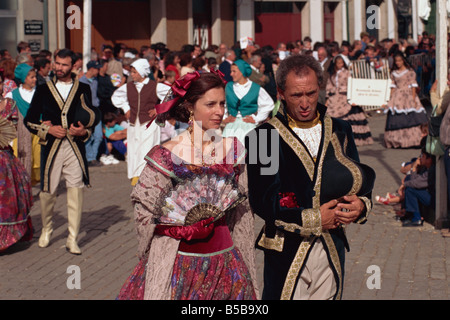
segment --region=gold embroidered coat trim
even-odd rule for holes
[[[78,160],[83,172],[84,176],[87,176],[87,171],[84,163],[83,158],[79,149],[77,145],[74,140],[74,137],[71,135],[67,135],[68,140]],[[86,186],[89,187],[90,187],[90,185]]]
[[[33,123],[27,122],[28,126],[33,129],[37,131],[36,135],[40,138],[40,141],[46,141],[47,139],[48,129],[49,131],[50,126],[43,123],[39,124],[35,124]]]
[[[269,125],[270,124],[277,130],[279,134],[282,138],[291,148],[296,154],[300,160],[303,164],[312,182],[313,181],[314,175],[314,165],[315,167],[314,161],[311,157],[309,153],[303,144],[295,137],[292,134],[278,118],[275,117],[268,121]]]
[[[262,247],[270,250],[274,250],[280,252],[284,251],[283,250],[284,242],[284,235],[282,231],[278,230],[276,230],[275,237],[273,238],[267,238],[264,230],[263,232],[259,241],[258,240],[258,245]]]
[[[60,139],[55,139],[55,140],[49,153],[44,170],[44,178],[43,191],[46,192],[50,192],[49,179],[49,173],[53,160],[60,145],[62,140]]]
[[[364,216],[355,221],[355,223],[357,223],[361,224],[367,221],[367,217],[370,212],[371,212],[372,208],[372,201],[368,198],[364,196],[357,197],[362,200],[365,205],[366,209],[366,212]]]
[[[93,126],[95,119],[95,115],[94,111],[87,106],[85,102],[84,94],[82,94],[80,98],[81,100],[81,104],[82,108],[86,110],[89,113],[90,117],[90,122],[85,126],[89,128]]]
[[[353,185],[348,195],[352,195],[356,194],[361,190],[362,184],[362,177],[360,173],[360,170],[356,164],[345,155],[344,156],[343,150],[336,135],[337,134],[333,134],[332,140],[332,144],[334,149],[337,160],[350,170],[353,178]]]

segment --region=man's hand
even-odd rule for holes
[[[69,134],[73,136],[85,136],[87,133],[86,129],[80,121],[78,121],[78,126],[76,126],[72,123],[69,129]]]
[[[360,215],[365,208],[364,204],[361,199],[359,199],[355,194],[350,196],[344,196],[343,199],[346,202],[339,202],[336,207],[335,213],[336,217],[338,223],[349,224],[355,221]],[[342,210],[345,209],[345,211]]]
[[[51,125],[48,131],[48,133],[57,138],[60,139],[64,138],[66,135],[67,130],[62,127],[63,126],[57,125],[55,126]]]
[[[322,227],[323,230],[327,230],[336,228],[338,225],[336,217],[336,206],[339,202],[336,200],[333,200],[321,205],[320,208]]]
[[[148,113],[150,118],[152,118],[156,116],[157,114],[156,110],[154,109],[150,109]]]

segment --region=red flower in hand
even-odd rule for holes
[[[296,193],[290,192],[286,192],[288,193],[279,193],[280,197],[280,205],[281,207],[294,208],[299,208],[295,194]]]

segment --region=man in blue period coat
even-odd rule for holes
[[[345,249],[348,245],[344,229],[345,225],[353,222],[364,223],[372,207],[371,195],[376,173],[369,167],[360,163],[351,128],[348,122],[326,116],[326,107],[318,103],[320,85],[323,80],[321,65],[312,57],[296,55],[283,60],[277,72],[277,89],[283,103],[277,115],[248,134],[246,138],[249,198],[253,211],[266,222],[257,239],[256,246],[264,251],[264,284],[263,299],[340,299],[342,294]],[[277,170],[264,170],[275,167],[273,163],[267,163],[267,154],[272,159],[278,159]]]

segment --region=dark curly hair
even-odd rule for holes
[[[307,74],[312,69],[315,73],[318,81],[318,85],[321,86],[324,80],[322,68],[320,64],[313,56],[299,55],[292,55],[283,60],[280,64],[277,70],[276,77],[276,81],[277,87],[283,91],[285,90],[286,79],[289,73],[293,72],[298,76]]]
[[[208,91],[212,89],[219,88],[225,88],[225,84],[221,78],[221,77],[216,74],[207,72],[202,72],[197,80],[192,83],[184,97],[180,99],[177,103],[168,113],[168,118],[172,118],[178,121],[188,123],[190,115],[190,110],[201,97]]]

